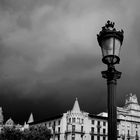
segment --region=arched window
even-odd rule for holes
[[[72,122],[75,123],[75,118],[72,118]]]
[[[80,118],[77,118],[77,122],[80,123]]]

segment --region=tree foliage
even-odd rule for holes
[[[32,126],[34,127],[30,127],[29,131],[28,129],[23,132],[24,134],[24,140],[49,140],[51,135],[51,132],[46,128],[48,127],[42,126]]]
[[[17,129],[16,130],[13,126],[12,128],[6,127],[3,128],[0,135],[0,140],[50,140],[51,132],[44,126],[33,126],[35,127],[31,127],[28,129],[23,130],[25,131],[21,131]]]
[[[4,127],[1,132],[0,137],[1,140],[20,140],[22,137],[22,132],[21,134],[20,130],[16,130],[15,128],[8,127]]]

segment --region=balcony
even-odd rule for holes
[[[125,135],[121,134],[116,137],[124,139],[126,138],[128,140],[136,138],[135,136],[127,135]]]
[[[60,135],[60,131],[55,131],[55,135]]]
[[[101,125],[97,125],[96,124],[97,128],[101,128]]]
[[[94,135],[101,136],[107,136],[109,134],[105,133],[103,133],[99,132],[101,133],[97,132],[90,131],[90,135]]]
[[[75,134],[75,133],[83,135],[85,134],[85,131],[81,131],[81,130],[76,129],[74,130],[66,130],[65,133],[69,134],[67,133]]]

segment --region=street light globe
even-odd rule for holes
[[[97,39],[99,44],[101,48],[103,58],[102,59],[103,63],[107,64],[108,65],[112,64],[113,65],[119,63],[120,59],[119,57],[120,51],[122,45],[123,39],[123,30],[119,31],[117,31],[114,27],[115,23],[113,22],[107,21],[107,23],[102,28],[102,32],[101,30],[97,36]]]

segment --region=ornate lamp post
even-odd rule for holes
[[[103,63],[107,65],[108,69],[106,71],[102,71],[102,77],[106,79],[107,79],[108,97],[108,135],[108,140],[117,140],[117,116],[115,98],[116,92],[117,78],[118,80],[121,76],[121,72],[117,71],[115,68],[115,64],[119,64],[120,59],[119,56],[120,51],[123,40],[123,30],[119,31],[117,31],[114,27],[114,22],[107,21],[107,23],[102,28],[102,32],[101,30],[97,36],[97,39],[102,51],[103,58],[102,59]]]

